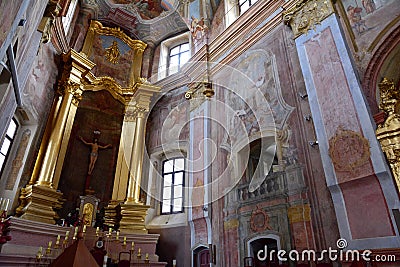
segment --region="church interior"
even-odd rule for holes
[[[28,266],[269,267],[319,266],[332,267],[400,266],[400,5],[398,0],[48,0],[1,0],[0,8],[0,266]]]

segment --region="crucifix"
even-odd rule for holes
[[[82,136],[79,136],[80,140],[85,144],[91,146],[90,159],[88,170],[88,175],[85,184],[85,190],[89,189],[90,183],[90,178],[92,174],[94,167],[98,157],[99,149],[104,149],[112,147],[112,144],[108,144],[104,146],[98,144],[98,136],[100,135],[100,131],[94,131],[95,135],[93,142],[89,142],[85,140]]]

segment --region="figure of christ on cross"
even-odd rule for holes
[[[108,144],[104,146],[98,144],[98,139],[96,138],[95,137],[93,142],[88,142],[81,136],[79,136],[80,140],[85,144],[91,146],[90,159],[88,171],[88,176],[86,180],[85,187],[85,189],[88,189],[90,185],[90,178],[92,174],[95,164],[97,160],[99,149],[104,149],[112,147],[112,144]]]

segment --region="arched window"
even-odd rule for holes
[[[4,167],[10,153],[13,142],[15,138],[18,126],[18,121],[14,118],[13,117],[8,126],[5,136],[0,149],[0,177],[4,169]]]
[[[163,162],[162,175],[163,178],[162,191],[161,214],[167,214],[174,213],[183,212],[183,198],[184,176],[185,171],[184,166],[184,158],[175,158]]]

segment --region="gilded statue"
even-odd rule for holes
[[[105,49],[106,56],[105,54],[105,56],[107,60],[114,64],[117,64],[119,60],[120,56],[120,50],[119,50],[117,41],[114,40],[111,46]]]

